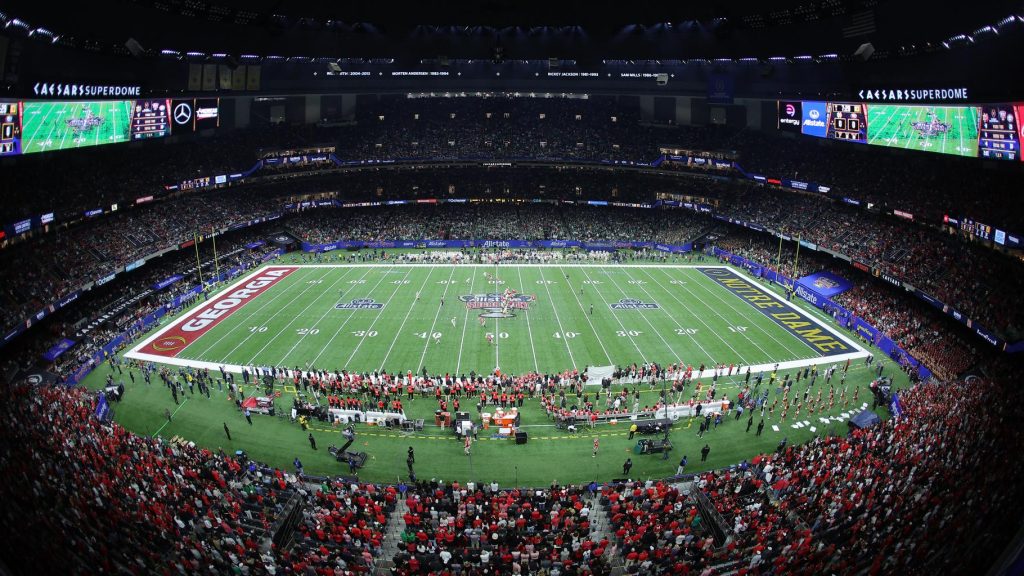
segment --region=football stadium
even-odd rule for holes
[[[1024,68],[1024,14],[1019,3],[997,1],[956,16],[921,3],[752,1],[690,6],[519,2],[320,5],[225,0],[101,2],[76,12],[16,0],[0,10],[0,262],[5,277],[0,290],[0,516],[0,573],[450,576],[799,575],[1019,574],[1024,566],[1023,393],[1016,385],[1024,355],[1024,207],[1021,147],[1024,92],[1012,81]]]

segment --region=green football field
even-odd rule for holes
[[[753,376],[764,370],[762,390],[781,403],[781,389],[767,384],[773,363],[780,363],[779,379],[799,365],[842,365],[851,357],[851,371],[840,389],[836,376],[836,406],[814,414],[766,413],[764,434],[755,436],[759,413],[750,432],[729,413],[721,427],[697,439],[697,421],[679,420],[670,436],[675,446],[668,459],[633,454],[626,423],[606,424],[571,435],[553,426],[537,400],[527,400],[521,409],[523,429],[531,438],[525,446],[483,434],[468,458],[450,430],[432,426],[436,403],[432,396],[405,403],[406,417],[426,419],[427,429],[414,435],[360,424],[355,448],[371,455],[359,476],[365,480],[392,481],[405,477],[405,450],[412,445],[417,453],[417,476],[535,485],[619,478],[624,458],[634,458],[633,478],[671,476],[682,455],[690,456],[688,472],[731,464],[776,447],[780,441],[801,442],[823,433],[845,433],[846,419],[872,400],[867,387],[875,373],[862,359],[867,353],[849,337],[826,331],[821,313],[788,303],[777,291],[731,268],[653,265],[609,266],[335,265],[302,266],[276,263],[225,288],[175,318],[132,347],[128,356],[172,366],[208,367],[219,376],[216,366],[267,365],[327,369],[450,372],[541,372],[646,361],[753,365]],[[158,379],[146,387],[137,371],[124,370],[113,377],[126,383],[126,399],[114,407],[117,421],[138,433],[182,438],[213,449],[244,450],[255,459],[286,468],[298,456],[309,474],[344,474],[349,470],[329,457],[327,445],[343,443],[339,429],[316,421],[312,428],[319,450],[310,448],[307,433],[287,417],[296,389],[284,385],[276,416],[255,415],[251,427],[225,393],[214,387],[210,398],[188,395],[178,406]],[[146,353],[231,296],[274,269],[288,273],[181,348],[168,347],[163,358]],[[745,383],[742,371],[719,379],[718,392],[733,398]],[[521,304],[496,305],[484,295],[514,289]],[[834,336],[847,352],[823,357],[824,333]],[[641,386],[642,405],[656,404],[661,383]],[[100,387],[112,368],[102,366],[85,381],[87,386]],[[829,388],[820,380],[808,393],[813,400],[820,389],[827,403]],[[788,328],[756,306],[759,302],[790,322]],[[888,364],[885,372],[905,386],[905,377]],[[707,442],[712,450],[707,462],[700,463],[699,450]],[[602,442],[597,459],[590,456],[594,436]],[[732,291],[708,274],[729,279]],[[477,418],[475,401],[462,406]],[[806,387],[803,381],[792,392],[801,396]],[[231,441],[223,431],[224,423],[231,429]]]
[[[129,141],[132,101],[115,101],[77,102],[25,102],[23,121],[23,154],[124,142]]]
[[[978,156],[978,112],[976,107],[946,106],[877,105],[872,103],[868,107],[868,144],[971,157]]]

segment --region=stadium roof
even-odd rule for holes
[[[497,45],[502,47],[506,58],[574,58],[582,61],[606,58],[766,58],[779,54],[851,54],[860,43],[871,41],[882,51],[918,44],[939,47],[944,39],[992,26],[1007,16],[1024,13],[1019,1],[996,0],[957,10],[943,10],[921,0],[778,0],[771,2],[741,0],[725,3],[614,2],[610,0],[554,2],[531,0],[486,0],[469,4],[430,0],[399,4],[365,0],[342,3],[305,3],[271,0],[98,0],[83,9],[60,11],[45,3],[14,0],[3,8],[6,14],[65,37],[121,45],[132,37],[153,54],[165,49],[188,52],[321,57],[462,58],[489,58]]]

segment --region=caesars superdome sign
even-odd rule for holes
[[[32,86],[32,94],[37,97],[62,98],[88,97],[93,98],[114,98],[141,97],[141,86],[133,85],[91,84],[54,82],[35,82]]]

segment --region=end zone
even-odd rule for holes
[[[228,287],[215,297],[203,303],[148,338],[124,355],[128,358],[167,363],[227,317],[271,288],[281,280],[297,270],[297,266],[269,266],[258,270]]]

